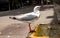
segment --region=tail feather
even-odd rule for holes
[[[15,19],[16,19],[16,17],[10,17],[8,18]]]

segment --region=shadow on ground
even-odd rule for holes
[[[55,12],[54,11],[54,15],[52,16],[45,17],[48,19],[54,18],[53,19],[50,24],[57,24],[57,20],[58,22],[57,17],[57,16]]]
[[[33,10],[34,6],[25,6],[27,7],[17,9],[15,10],[4,11],[0,12],[0,17],[5,16],[11,16],[23,14],[31,12],[33,12]],[[46,9],[50,9],[54,7],[52,6],[45,6],[39,10],[41,11],[45,11]]]
[[[56,24],[41,24],[39,25],[38,26],[38,27],[35,33],[35,36],[39,37],[43,36],[41,37],[45,36],[48,36],[50,38],[59,38],[60,36],[60,25]]]
[[[50,24],[51,28],[49,30],[49,38],[59,38],[60,36],[60,27],[58,23],[57,16],[54,10],[54,15],[52,16],[48,16],[47,19],[53,18],[53,19]]]
[[[21,8],[14,10],[6,11],[0,12],[0,17],[5,16],[10,16],[13,15],[11,16],[18,15],[31,12],[33,11],[33,7],[35,6],[30,6],[32,7],[28,6],[27,7]]]

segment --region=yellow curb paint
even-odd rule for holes
[[[37,37],[39,36],[34,36],[36,33],[35,32],[33,33],[28,37],[35,38],[49,38],[49,36],[41,36]],[[35,29],[36,32],[38,28],[38,25]]]
[[[36,33],[34,33],[29,36],[32,38],[49,38],[49,36],[42,36],[38,37],[33,35]]]
[[[37,23],[37,27],[36,25],[35,31],[37,31],[39,23],[38,25]]]

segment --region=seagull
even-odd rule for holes
[[[31,21],[32,20],[40,17],[40,6],[35,6],[33,10],[33,12],[27,13],[22,15],[10,17],[9,18],[21,21]],[[34,30],[31,30],[31,26],[30,25],[32,23],[28,22],[29,23],[29,28],[30,32],[34,32]]]

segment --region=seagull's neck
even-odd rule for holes
[[[38,18],[40,15],[40,11],[35,11],[34,13]]]
[[[34,13],[39,13],[39,8],[34,8]]]
[[[39,14],[40,14],[40,11],[38,10],[34,10],[34,13]]]

